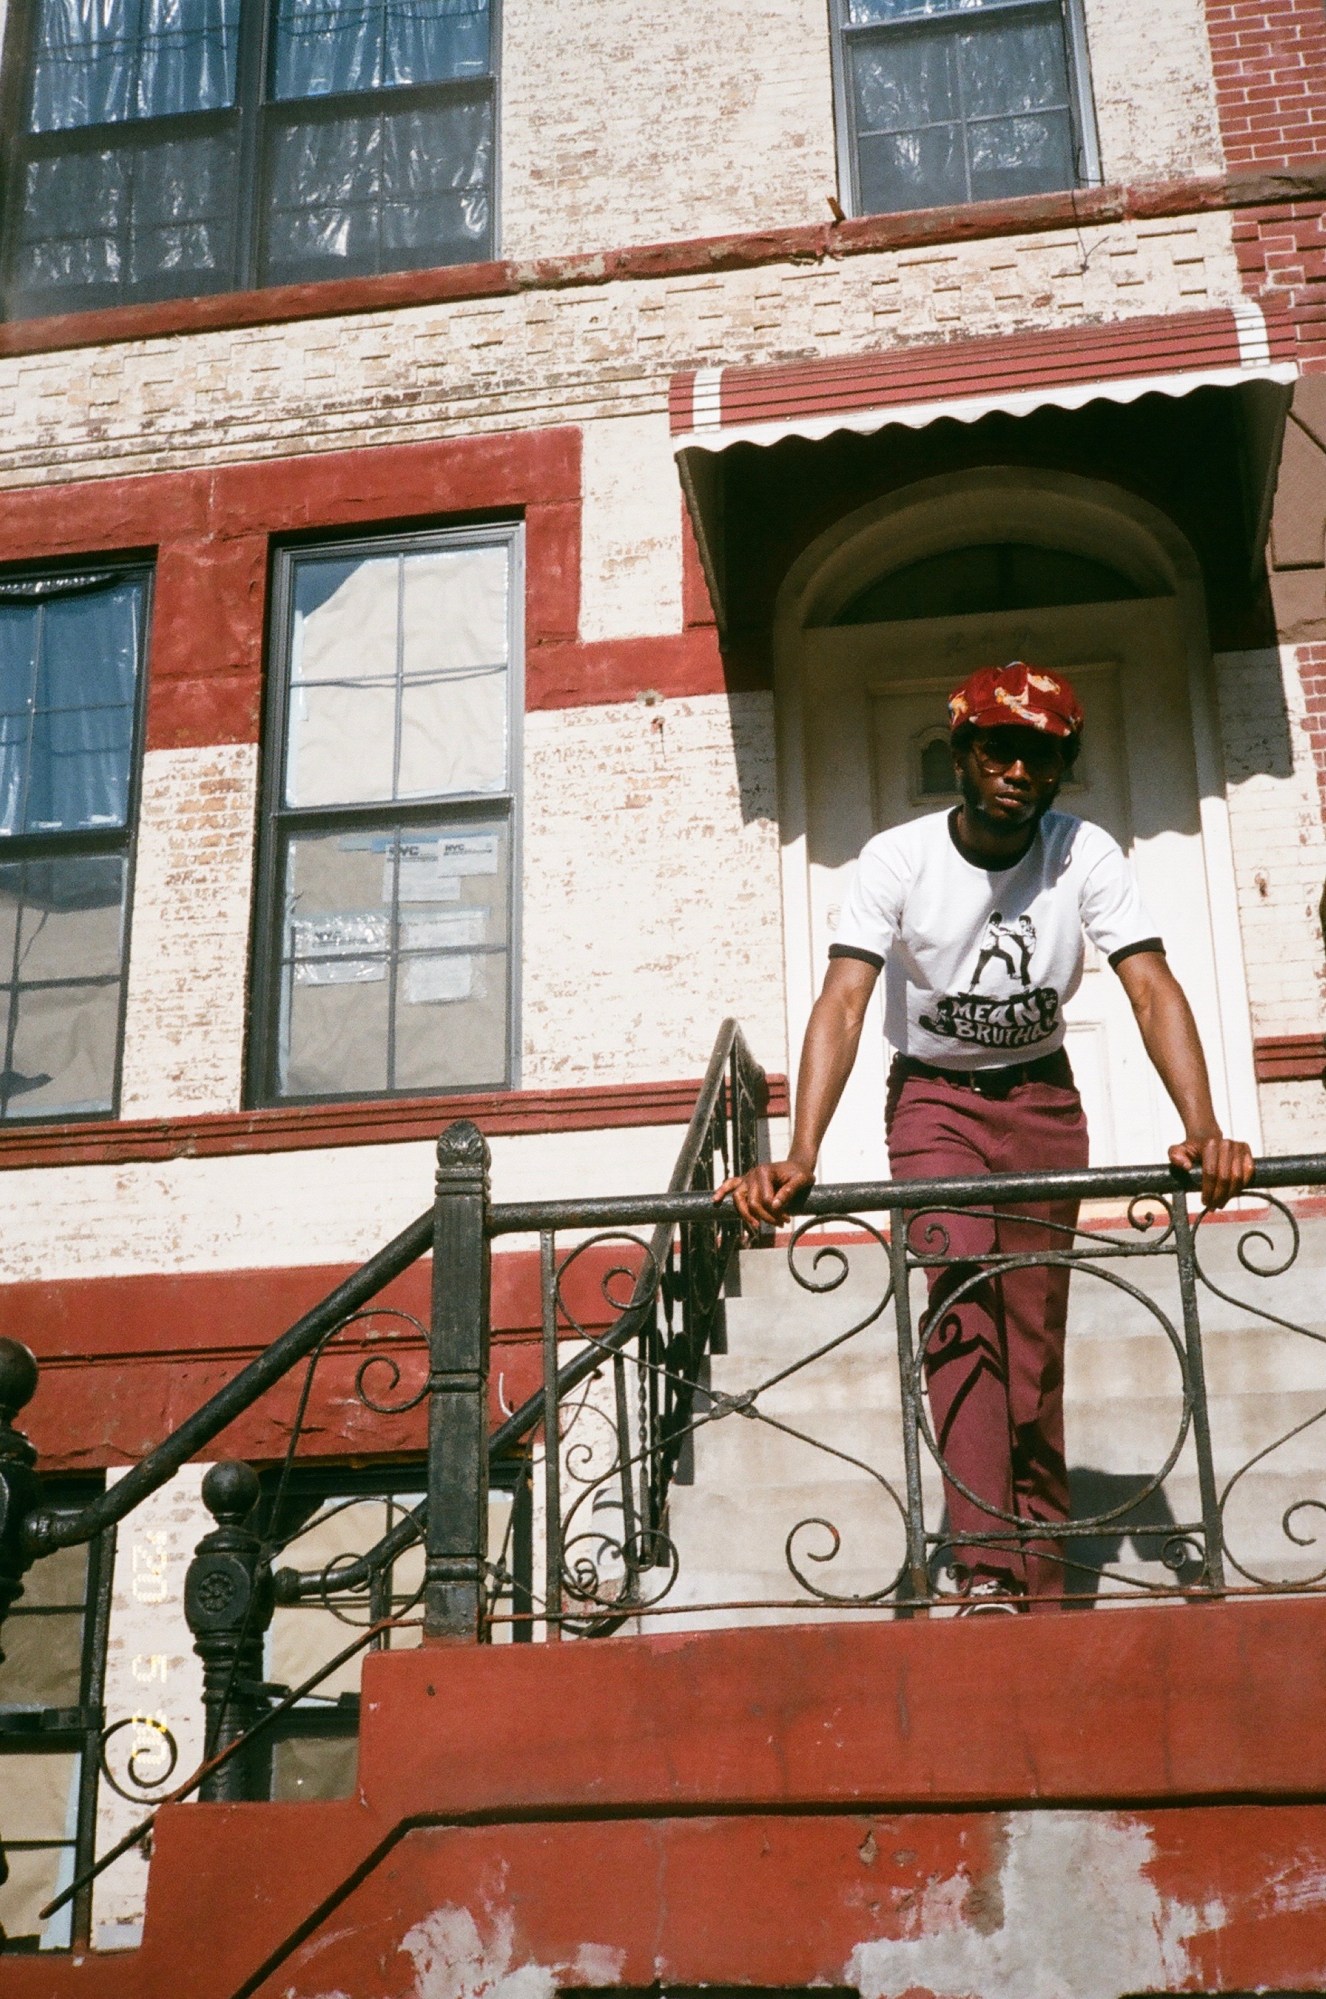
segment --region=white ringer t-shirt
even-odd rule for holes
[[[1062,812],[1046,812],[1026,856],[1010,868],[986,868],[965,857],[955,841],[954,812],[942,811],[891,829],[869,840],[860,857],[829,955],[861,958],[885,969],[885,1029],[894,1050],[940,1067],[968,1070],[1020,1063],[1058,1051],[1065,1038],[1064,1006],[1083,976],[1084,932],[1114,966],[1137,950],[1163,950],[1122,850],[1105,829]]]

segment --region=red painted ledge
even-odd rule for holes
[[[303,1105],[189,1117],[137,1120],[103,1120],[0,1131],[0,1169],[119,1163],[302,1150],[435,1139],[454,1119],[471,1118],[487,1136],[688,1124],[701,1086],[698,1079],[555,1090],[477,1093],[396,1100]],[[787,1079],[770,1075],[767,1116],[785,1116],[788,1110]]]
[[[1254,1044],[1255,1074],[1258,1082],[1301,1080],[1326,1082],[1326,1035],[1318,1034],[1258,1038]]]
[[[339,317],[455,301],[752,268],[776,262],[829,260],[896,249],[1212,211],[1261,208],[1326,199],[1326,160],[1313,156],[1267,170],[1065,191],[998,202],[987,202],[536,259],[497,261],[232,293],[21,321],[0,327],[0,357],[318,318]]]

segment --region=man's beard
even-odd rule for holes
[[[980,794],[973,778],[965,770],[959,780],[964,804],[976,823],[992,833],[1005,833],[1016,830],[1033,835],[1046,813],[1052,808],[1058,793],[1058,783],[1045,795],[1038,799],[1027,818],[1011,823],[987,813],[980,801]]]

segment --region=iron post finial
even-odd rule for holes
[[[458,1180],[479,1180],[487,1193],[491,1154],[483,1133],[472,1120],[462,1119],[451,1122],[439,1136],[436,1150],[438,1185],[454,1186]]]
[[[35,1356],[24,1343],[4,1336],[0,1341],[0,1436],[12,1424],[13,1418],[33,1399],[39,1380],[39,1369]]]

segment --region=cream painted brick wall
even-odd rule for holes
[[[524,932],[525,936],[524,1083],[530,1087],[692,1076],[703,1068],[722,1017],[738,1017],[758,1059],[770,1070],[786,1068],[772,697],[751,694],[538,713],[528,718]]]
[[[672,371],[698,362],[757,363],[882,349],[961,334],[979,335],[1193,309],[1242,297],[1228,215],[1215,214],[746,271],[515,296],[330,321],[231,331],[6,360],[0,363],[0,485],[12,486],[441,436],[660,414]]]
[[[108,1765],[126,1789],[129,1761],[136,1753],[141,1776],[151,1784],[163,1781],[168,1763],[164,1737],[153,1721],[169,1729],[179,1754],[172,1781],[179,1783],[196,1768],[203,1754],[202,1669],[182,1612],[186,1569],[200,1536],[214,1524],[202,1504],[199,1491],[206,1465],[190,1464],[134,1510],[117,1532],[107,1656],[105,1711],[108,1726],[129,1721],[107,1744]],[[127,1949],[140,1943],[148,1872],[147,1854],[135,1846],[105,1872],[94,1887],[93,1942],[97,1949]],[[141,1821],[152,1802],[121,1798],[104,1782],[98,1797],[97,1848],[103,1853]],[[124,1474],[112,1470],[110,1484]]]
[[[1326,970],[1316,907],[1326,878],[1326,849],[1311,753],[1304,732],[1304,705],[1293,647],[1216,656],[1216,670],[1239,908],[1254,1034],[1271,1036],[1318,1032],[1326,999]],[[1265,1148],[1270,1153],[1326,1149],[1326,1091],[1314,1083],[1263,1084],[1259,1090]]]
[[[391,1239],[431,1203],[435,1164],[433,1143],[419,1142],[148,1163],[7,1171],[2,1281],[189,1271],[260,1269],[362,1261]],[[683,1136],[683,1127],[660,1126],[494,1138],[492,1196],[498,1202],[664,1190]]]
[[[135,878],[121,1099],[121,1114],[129,1118],[234,1111],[241,1103],[257,766],[256,746],[232,745],[201,749],[150,751],[145,756]]]
[[[583,489],[584,495],[580,633],[587,640],[674,633],[681,629],[682,564],[680,495],[667,418],[661,414],[588,423],[583,431]]]
[[[1106,182],[1179,177],[1221,170],[1223,163],[1205,0],[1084,0],[1092,81],[1104,178]]]
[[[836,188],[827,0],[684,0],[667,7],[648,0],[544,0],[504,11],[502,66],[501,253],[520,258],[827,220],[826,196]]]

